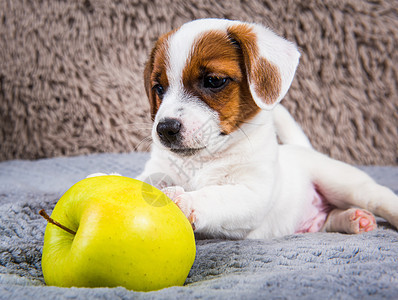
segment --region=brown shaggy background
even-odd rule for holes
[[[397,1],[326,0],[308,1],[243,0],[227,1],[148,0],[144,1],[58,1],[0,0],[0,160],[17,159],[32,159],[64,155],[74,155],[98,152],[126,152],[136,150],[144,151],[149,149],[150,120],[149,109],[144,90],[142,74],[147,55],[158,36],[193,19],[208,17],[228,18],[263,23],[299,46],[302,54],[301,62],[291,89],[283,102],[308,134],[316,149],[349,163],[362,164],[396,165],[398,158],[398,5]]]

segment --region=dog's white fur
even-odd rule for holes
[[[242,24],[237,21],[209,19],[193,21],[184,25],[169,38],[167,77],[169,81],[169,87],[156,114],[152,133],[153,143],[151,157],[138,179],[154,184],[165,191],[177,204],[194,225],[196,232],[215,237],[237,238],[266,238],[296,233],[304,221],[311,220],[315,223],[318,212],[314,212],[314,201],[320,194],[331,204],[341,210],[334,210],[323,227],[324,230],[354,233],[359,231],[354,211],[346,209],[359,207],[383,217],[396,227],[398,226],[398,197],[387,188],[377,184],[363,172],[349,165],[332,159],[315,151],[301,129],[279,102],[285,95],[292,81],[300,56],[295,46],[261,25],[250,24],[256,35],[260,55],[278,67],[281,78],[281,89],[277,100],[272,104],[266,104],[255,92],[254,83],[250,83],[253,99],[262,110],[248,122],[242,123],[239,129],[225,135],[220,135],[220,122],[218,114],[197,98],[185,92],[181,77],[196,38],[204,32],[211,30],[224,30],[234,24]],[[204,148],[195,155],[183,156],[173,153],[160,142],[156,129],[159,122],[167,118],[178,118],[186,129],[183,134],[184,146],[197,149]],[[283,143],[278,144],[277,135]]]

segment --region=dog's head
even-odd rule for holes
[[[160,37],[152,51],[144,72],[145,85],[151,108],[151,112],[154,123],[152,135],[155,143],[180,155],[191,155],[205,149],[211,153],[243,124],[255,116],[261,109],[270,110],[284,97],[293,79],[300,55],[295,46],[261,25],[218,19],[203,19],[187,23],[181,27]]]

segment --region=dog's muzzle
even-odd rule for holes
[[[184,156],[192,155],[205,148],[205,147],[194,148],[184,145],[184,140],[182,132],[183,130],[183,126],[181,122],[177,119],[171,118],[166,118],[158,123],[156,127],[156,131],[160,141],[164,146],[170,149],[174,153]]]

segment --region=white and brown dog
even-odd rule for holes
[[[268,29],[260,25],[220,19],[203,19],[188,23],[160,38],[153,49],[145,70],[145,84],[154,123],[152,133],[153,142],[151,157],[138,179],[154,184],[170,196],[191,222],[196,231],[210,237],[241,238],[266,238],[302,232],[333,231],[352,233],[367,232],[377,227],[373,214],[383,217],[396,227],[398,226],[398,197],[389,189],[377,184],[363,172],[349,165],[332,159],[315,151],[302,131],[289,114],[279,103],[286,94],[293,79],[300,55],[295,45],[278,36]]]

